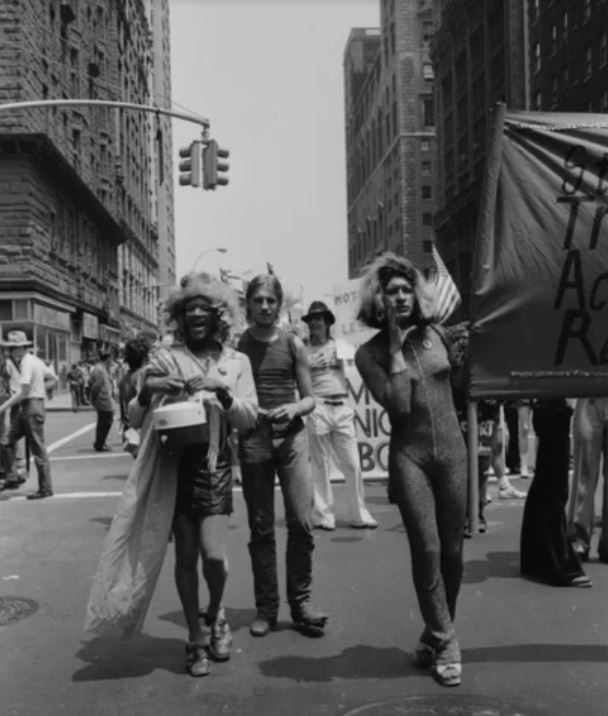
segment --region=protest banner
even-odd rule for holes
[[[483,198],[473,266],[470,353],[470,396],[474,399],[486,397],[585,397],[608,395],[608,174],[608,116],[599,114],[508,112],[496,130],[496,154],[488,160],[486,175],[494,186]]]
[[[353,359],[356,348],[374,335],[378,331],[363,326],[356,319],[356,312],[358,303],[359,279],[354,279],[333,286],[333,312],[336,318],[332,331],[337,343],[338,356],[344,360],[349,399],[354,409],[360,460],[363,478],[371,478],[388,477],[388,448],[390,436],[390,423],[385,411],[372,397],[355,367]]]

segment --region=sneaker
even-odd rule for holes
[[[378,523],[374,519],[368,520],[364,522],[353,522],[349,525],[353,528],[358,529],[374,529],[378,527]]]
[[[208,651],[209,655],[216,661],[227,661],[230,657],[230,653],[232,642],[232,635],[230,627],[226,619],[224,608],[220,609],[216,618],[212,620],[206,617],[205,621],[211,630]]]
[[[498,497],[501,499],[526,499],[527,493],[516,489],[515,487],[509,484],[506,488],[499,488],[498,493]]]
[[[480,533],[485,533],[487,530],[487,522],[485,518],[480,516],[478,520],[478,529]]]
[[[330,522],[320,522],[313,525],[314,529],[321,529],[327,531],[334,531],[335,529],[335,524]]]
[[[324,635],[324,630],[329,616],[314,609],[309,602],[305,602],[291,609],[291,615],[294,627],[304,635],[314,637],[320,637]]]

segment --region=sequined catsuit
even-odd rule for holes
[[[425,627],[422,640],[437,650],[437,663],[446,663],[461,660],[453,623],[463,568],[462,551],[466,501],[466,449],[454,406],[450,378],[450,364],[447,346],[438,328],[428,325],[419,327],[408,335],[402,348],[407,369],[391,374],[388,333],[383,330],[358,349],[355,357],[357,368],[373,396],[388,413],[391,423],[391,433],[389,453],[389,478],[397,500],[410,545],[413,579]]]

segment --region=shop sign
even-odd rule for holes
[[[115,344],[119,344],[121,336],[120,330],[117,329],[108,325],[103,324],[99,326],[99,336],[100,340],[109,343]]]
[[[70,314],[42,304],[34,303],[34,322],[39,325],[43,325],[67,331],[70,331]]]
[[[97,340],[99,337],[99,331],[98,318],[91,314],[83,313],[82,328],[82,334],[83,338],[87,338]]]

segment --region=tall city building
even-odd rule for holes
[[[356,28],[351,31],[344,54],[345,119],[347,174],[348,249],[349,276],[354,277],[378,253],[388,249],[404,255],[422,267],[430,263],[433,211],[435,200],[435,118],[433,93],[434,77],[429,51],[434,31],[433,3],[428,0],[380,0],[380,28]]]
[[[58,369],[83,357],[94,355],[100,348],[117,347],[122,339],[139,329],[157,330],[156,292],[147,287],[160,284],[161,233],[168,246],[173,245],[170,126],[155,115],[128,109],[65,105],[0,111],[0,264],[0,325],[3,333],[17,325],[32,334],[38,354],[53,361]],[[155,39],[152,12],[167,16],[167,0],[144,3],[140,0],[51,0],[42,4],[37,0],[0,0],[0,29],[4,38],[0,52],[0,102],[79,99],[109,100],[151,105],[156,91],[166,101],[170,87],[155,84],[155,68],[168,77],[168,39]],[[160,147],[164,145],[164,159],[159,163]]]
[[[157,181],[151,183],[156,207],[156,219],[158,230],[159,268],[157,278],[159,283],[152,289],[157,299],[164,299],[176,282],[176,268],[175,231],[173,189],[173,154],[171,118],[165,115],[159,115],[155,121],[153,129],[154,146],[151,153],[155,164],[155,174]],[[171,70],[169,0],[146,0],[146,7],[152,32],[152,78],[153,98],[156,105],[168,108],[172,103],[171,80]]]
[[[435,9],[437,29],[432,51],[433,64],[436,76],[436,91],[439,198],[434,222],[437,244],[447,267],[460,289],[463,300],[462,311],[466,314],[469,304],[472,251],[476,228],[482,180],[490,122],[490,109],[500,101],[512,109],[526,108],[528,88],[527,79],[527,53],[524,3],[519,0],[437,0]]]
[[[608,112],[608,1],[582,0],[575,3],[564,0],[545,2],[530,0],[528,4],[530,75],[530,104],[532,110],[587,112]]]
[[[481,184],[488,140],[490,110],[498,100],[505,102],[508,109],[584,112],[608,112],[608,2],[604,0],[526,0],[436,0],[437,29],[432,54],[437,81],[436,88],[438,128],[439,205],[435,220],[438,243],[448,266],[463,294],[463,311],[468,308],[472,251],[477,223]]]

